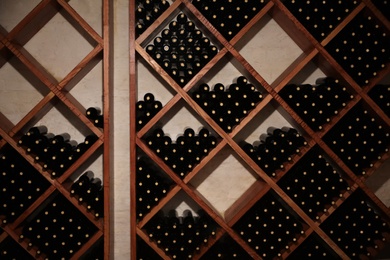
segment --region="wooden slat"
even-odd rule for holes
[[[113,128],[113,94],[113,47],[113,36],[114,30],[112,29],[114,25],[113,10],[113,1],[107,0],[103,0],[103,44],[104,48],[103,53],[103,99],[104,105],[103,109],[104,123],[104,131],[103,129],[104,136],[103,159],[103,177],[104,199],[104,218],[103,222],[104,242],[104,259],[107,260],[112,257],[111,244],[112,239],[111,228],[112,221],[111,214],[113,210],[111,203],[113,201],[112,197],[112,181],[111,183],[113,168],[113,142],[111,142],[113,135],[111,131]]]
[[[273,8],[272,17],[278,24],[290,37],[305,53],[309,51],[309,52],[315,47],[319,45],[318,41],[310,34],[307,30],[294,16],[283,4],[281,0],[272,0],[277,8]]]
[[[66,91],[70,91],[73,87],[91,71],[100,60],[101,62],[101,57],[97,56],[101,53],[102,49],[102,45],[98,45],[77,65],[76,66],[71,72],[62,79],[58,86],[62,89],[62,88],[66,87]]]
[[[89,35],[91,37],[100,45],[102,46],[104,44],[104,40],[76,11],[70,6],[66,0],[57,0],[57,1],[67,12],[79,25],[82,29],[86,31]],[[110,24],[109,22],[109,18],[108,16],[106,21],[104,16],[108,14],[106,10],[110,11],[110,6],[105,3],[103,5],[103,27],[107,28]],[[105,37],[109,37],[109,34],[105,35],[103,36]]]
[[[136,246],[137,232],[140,232],[140,237],[147,241],[147,236],[142,233],[141,230],[137,230],[136,207],[136,161],[137,155],[136,146],[136,113],[137,91],[137,69],[135,44],[136,40],[135,23],[135,0],[130,0],[129,3],[129,77],[129,94],[130,128],[129,134],[130,138],[130,191],[130,213],[130,259],[136,259],[137,253]],[[158,252],[162,256],[161,251]],[[156,251],[157,248],[152,248]]]

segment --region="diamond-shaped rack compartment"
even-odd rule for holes
[[[269,103],[256,115],[252,119],[234,138],[246,154],[269,176],[275,179],[279,179],[291,166],[301,156],[308,151],[309,145],[308,140],[304,137],[301,129],[292,125],[289,117],[286,118],[284,110],[280,107],[276,110],[277,104],[273,101]]]
[[[335,122],[349,109],[352,102],[356,102],[356,97],[355,92],[349,84],[325,61],[324,62],[320,54],[316,54],[309,62],[302,61],[300,66],[303,66],[297,74],[293,72],[288,74],[287,78],[291,78],[288,83],[283,86],[277,86],[278,93],[287,104],[312,130],[321,134],[324,132]]]
[[[265,185],[258,177],[240,157],[234,153],[232,149],[226,147],[215,156],[212,159],[194,178],[192,178],[189,184],[195,188],[213,207],[217,213],[226,218],[226,211],[239,201],[239,199],[244,195],[245,191],[254,186],[260,187]]]
[[[145,50],[149,55],[179,86],[184,87],[218,52],[218,47],[214,45],[211,39],[200,29],[196,25],[196,21],[187,16],[185,12],[180,12],[172,19],[168,25],[145,46]]]
[[[281,257],[283,253],[291,247],[297,246],[296,243],[300,236],[304,235],[307,228],[298,217],[290,213],[291,209],[285,207],[285,205],[279,201],[276,194],[270,192],[265,195],[248,211],[245,214],[233,227],[233,228],[248,245],[253,248],[260,257],[267,258]]]
[[[213,152],[218,143],[218,135],[211,132],[211,128],[206,125],[187,105],[183,105],[184,101],[181,100],[171,109],[172,115],[161,118],[160,122],[153,127],[147,134],[143,136],[143,142],[167,165],[168,165],[179,178],[184,179],[189,173],[194,174],[193,170],[201,163],[203,159],[208,157],[208,154]],[[182,116],[191,120],[191,124],[187,121],[181,121]]]
[[[163,207],[164,208],[156,214],[142,228],[141,235],[153,246],[157,246],[160,256],[168,256],[173,259],[193,258],[202,253],[206,247],[213,244],[219,237],[219,226],[211,217],[192,200],[181,192]]]
[[[65,13],[62,11],[53,17],[30,41],[26,43],[24,47],[51,75],[59,81],[63,79],[88,53],[92,51],[93,47],[83,36],[79,34],[77,30],[64,18]],[[60,30],[64,33],[50,40],[53,42],[49,42],[45,34],[54,34]],[[50,65],[54,63],[61,64],[62,66],[54,68]],[[76,47],[79,52],[72,52]],[[71,55],[68,53],[74,53]]]
[[[328,159],[324,157],[325,153],[320,151],[318,147],[314,147],[295,164],[283,178],[278,181],[278,184],[295,203],[304,210],[307,215],[311,217],[315,221],[323,221],[323,215],[329,215],[329,211],[340,205],[340,199],[348,197],[351,189],[348,183],[351,180],[343,180],[347,177],[337,169],[333,165]]]
[[[234,47],[264,79],[270,85],[287,69],[299,58],[303,55],[302,49],[295,43],[271,15],[266,14],[250,28],[246,35],[246,37],[240,38]],[[255,51],[259,55],[252,55]]]
[[[250,113],[254,110],[256,110],[258,105],[264,100],[267,93],[264,88],[255,78],[246,76],[249,74],[242,64],[239,62],[228,53],[220,59],[216,65],[205,74],[201,80],[194,84],[189,93],[191,97],[204,112],[225,132],[227,133],[236,132],[235,128],[243,122],[248,120]]]

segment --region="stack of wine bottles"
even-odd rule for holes
[[[373,100],[384,112],[389,118],[390,116],[390,85],[378,84],[373,87],[368,93],[368,94]]]
[[[338,199],[343,197],[345,192],[350,189],[348,184],[323,156],[317,147],[313,147],[310,151],[293,166],[278,182],[278,184],[300,208],[304,210],[306,214],[314,220],[320,220],[321,216],[331,207],[333,206]]]
[[[280,95],[297,114],[304,120],[307,125],[315,131],[323,129],[323,125],[329,123],[334,116],[338,114],[340,110],[344,108],[347,104],[354,96],[347,91],[346,87],[342,86],[336,79],[329,77],[319,78],[316,81],[316,85],[308,84],[302,84],[298,85],[292,84],[286,85],[279,93]]]
[[[78,180],[73,183],[70,190],[70,195],[75,196],[80,203],[85,205],[88,211],[93,211],[96,218],[100,218],[104,217],[104,192],[102,184],[101,179],[94,177],[94,173],[91,171],[87,171],[78,178]]]
[[[155,116],[162,108],[162,104],[160,101],[156,100],[155,99],[154,95],[151,93],[146,93],[143,98],[143,100],[141,100],[137,101],[136,106],[136,130],[139,131],[145,124],[149,122],[151,118]]]
[[[217,225],[208,214],[201,210],[197,211],[198,217],[194,217],[191,210],[184,210],[183,215],[178,217],[176,210],[170,210],[166,216],[160,211],[145,227],[146,230],[149,236],[165,253],[173,259],[192,259],[196,253],[201,250],[202,246],[205,246],[211,238],[215,237],[217,229]]]
[[[272,177],[277,177],[277,173],[284,168],[284,163],[291,161],[293,155],[299,153],[301,148],[307,145],[307,143],[304,138],[296,129],[288,127],[278,128],[271,127],[267,130],[269,134],[262,134],[260,137],[260,143],[255,142],[251,144],[245,141],[240,142],[241,147],[251,158],[251,159],[263,169],[265,173]]]
[[[304,234],[304,228],[300,221],[296,219],[296,217],[290,213],[290,209],[287,209],[274,192],[271,191],[266,194],[250,209],[241,218],[232,228],[245,240],[245,242],[249,245],[264,259],[273,259],[277,257],[280,258],[284,251],[288,250],[292,244],[296,242],[300,236]]]
[[[49,187],[50,183],[45,180],[24,158],[9,145],[5,145],[0,151],[0,205],[1,203],[0,212],[0,225],[11,223],[31,206],[46,190]]]
[[[103,128],[104,126],[104,118],[102,112],[101,114],[101,109],[98,107],[89,107],[86,111],[86,117],[91,120],[96,127]]]
[[[200,259],[208,260],[209,259],[235,259],[239,260],[244,259],[251,259],[251,258],[247,252],[233,240],[230,236],[226,235],[225,235],[219,239]]]
[[[289,10],[310,33],[319,41],[323,40],[332,31],[344,20],[346,16],[350,14],[357,6],[361,2],[355,1],[301,1],[287,0],[282,2]]]
[[[344,28],[341,32],[336,35],[325,48],[354,80],[362,87],[363,87],[369,84],[371,79],[377,76],[379,72],[385,68],[389,62],[390,56],[390,37],[387,31],[386,26],[377,21],[373,16],[369,14],[367,10],[363,10],[348,24]]]
[[[43,203],[26,221],[20,235],[21,240],[25,239],[28,246],[38,248],[37,254],[44,256],[48,259],[69,259],[98,231],[97,227],[88,220],[82,213],[75,209],[73,205],[61,194],[56,192],[48,199],[47,203]]]
[[[357,175],[365,175],[370,168],[372,168],[376,161],[381,159],[382,155],[388,152],[390,144],[389,138],[390,134],[387,126],[383,126],[381,122],[370,114],[370,112],[365,108],[363,103],[359,101],[345,116],[350,120],[341,120],[325,135],[323,139],[326,143],[351,170]]]
[[[73,141],[68,133],[64,133],[55,135],[52,133],[48,133],[48,130],[46,126],[36,126],[29,129],[27,133],[22,136],[18,141],[18,145],[24,148],[28,154],[32,156],[36,162],[42,165],[44,171],[49,171],[52,178],[56,178],[62,175],[69,167],[73,163],[90,147],[98,138],[93,134],[86,136],[84,142],[78,143],[74,140]]]
[[[386,220],[382,218],[378,211],[370,206],[370,201],[363,191],[358,189],[334,212],[329,216],[321,226],[321,227],[329,236],[332,240],[336,242],[341,249],[352,259],[366,259],[375,257],[374,253],[381,249],[390,238],[390,232],[389,219]]]
[[[35,258],[32,256],[26,251],[13,239],[9,236],[8,235],[0,244],[0,259],[8,260],[9,259],[13,259],[17,260],[18,259],[28,260],[32,260]]]
[[[162,128],[156,128],[145,140],[147,144],[166,164],[170,166],[173,171],[182,179],[207,155],[217,144],[217,138],[210,133],[208,129],[204,128],[200,129],[197,136],[192,128],[185,129],[184,134],[177,137],[176,141],[172,143],[172,140],[169,136],[165,135]]]
[[[161,36],[155,37],[152,43],[146,46],[146,51],[171,77],[182,87],[210,61],[218,52],[218,48],[212,44],[210,39],[203,34],[201,30],[196,27],[194,22],[187,17],[185,13],[180,13],[176,18],[176,20],[171,21],[168,27],[161,32]]]
[[[231,132],[235,126],[239,124],[242,119],[247,116],[249,112],[255,108],[257,104],[263,99],[261,92],[257,91],[255,86],[248,82],[247,78],[243,76],[239,76],[226,88],[222,83],[218,83],[213,86],[213,90],[211,90],[208,84],[204,83],[200,84],[197,89],[193,92],[192,97],[210,116],[224,131]]]
[[[137,36],[141,34],[170,6],[169,2],[165,0],[138,0],[140,1],[136,1],[136,8],[135,12],[136,20],[136,34]]]
[[[246,0],[240,0],[238,1],[234,0],[224,1],[222,4],[220,1],[212,0],[192,0],[194,5],[209,21],[227,40],[231,40],[253,17],[264,7],[267,1],[265,0],[256,1]]]
[[[142,156],[137,159],[136,181],[137,183],[137,201],[136,203],[137,219],[142,219],[154,206],[158,204],[161,199],[166,196],[170,189],[173,182],[162,176],[162,174],[152,163],[148,158]]]
[[[307,237],[303,243],[289,255],[287,259],[291,260],[300,259],[328,259],[341,260],[340,256],[337,255],[319,236],[313,232],[309,237]]]

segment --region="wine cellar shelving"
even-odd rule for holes
[[[1,76],[0,139],[1,202],[0,221],[0,259],[110,259],[110,153],[110,113],[111,70],[110,65],[111,1],[97,1],[89,11],[75,1],[45,0],[20,3],[2,1],[0,25],[0,72]],[[92,117],[86,112],[98,106],[98,117]]]
[[[258,1],[233,0],[227,1],[178,0],[172,1],[130,1],[130,88],[131,206],[131,259],[292,259],[318,257],[325,259],[376,259],[389,243],[390,233],[390,209],[365,183],[388,162],[390,123],[388,115],[390,32],[386,1],[298,1],[280,0]],[[283,49],[272,52],[259,35],[270,24],[283,31],[282,37],[269,40],[278,46],[283,40],[292,42],[288,60],[276,55]],[[198,131],[204,131],[216,141],[212,146],[207,146]],[[210,218],[206,226],[214,232],[202,235],[202,223],[204,213]],[[270,66],[277,75],[266,74],[263,66]],[[286,67],[273,67],[273,58]],[[158,101],[156,109],[146,99]],[[145,167],[145,159],[154,167]],[[232,195],[234,189],[241,191]]]

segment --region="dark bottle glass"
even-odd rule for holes
[[[92,120],[96,118],[100,115],[101,115],[101,109],[98,107],[90,107],[86,110],[86,114],[87,118],[92,119]]]
[[[29,135],[42,135],[47,133],[48,131],[47,127],[42,125],[41,126],[37,126],[30,128],[26,134]]]
[[[24,147],[24,148],[28,148],[32,146],[32,144],[34,141],[34,136],[25,134],[18,140],[18,145]]]
[[[176,19],[179,24],[181,25],[185,25],[185,23],[186,23],[188,19],[186,15],[187,14],[181,13],[177,16],[177,17]]]
[[[88,189],[85,190],[85,194],[84,201],[88,210],[94,210],[94,209],[96,202],[96,198],[99,198],[100,194],[99,193],[102,188],[102,183],[101,179],[97,178],[94,178],[90,181]]]
[[[51,140],[51,144],[56,145],[61,145],[63,143],[70,141],[70,135],[67,133],[64,133],[56,135]]]

